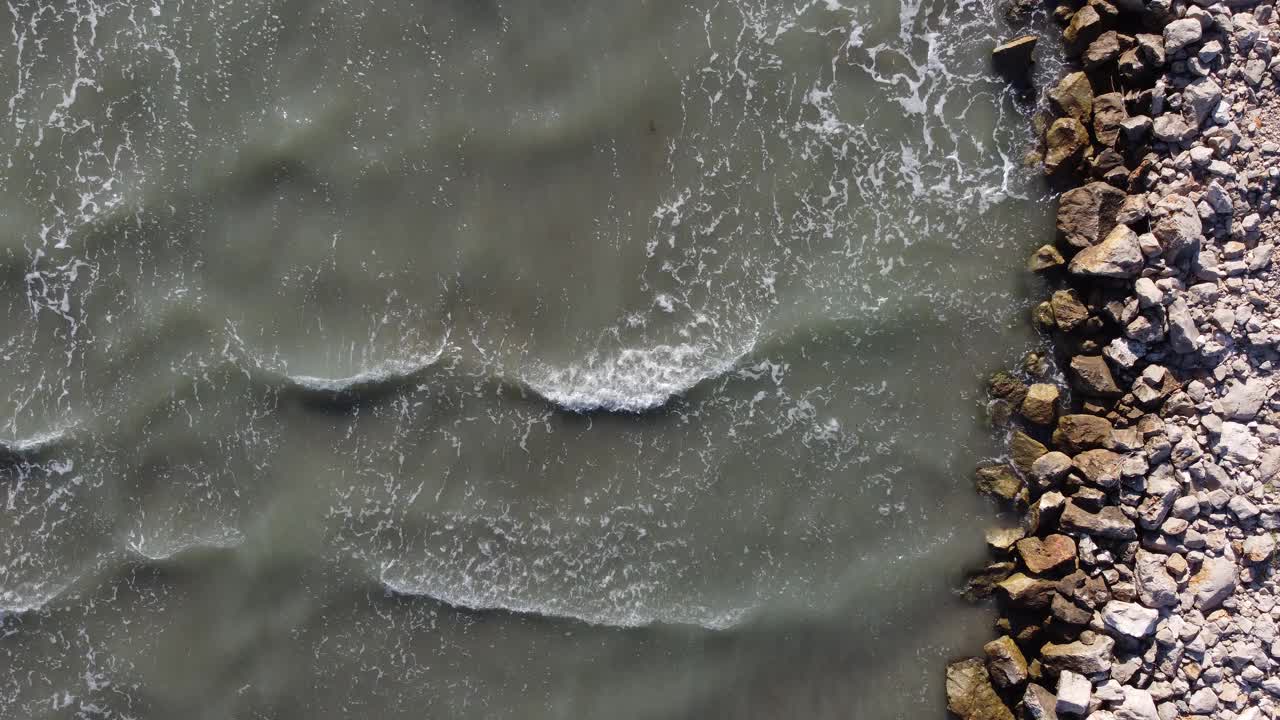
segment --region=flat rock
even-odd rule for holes
[[[1223,423],[1218,441],[1214,447],[1215,453],[1238,464],[1250,464],[1258,459],[1260,452],[1259,442],[1247,426],[1236,422],[1228,421]]]
[[[1153,634],[1159,619],[1159,611],[1134,603],[1112,600],[1105,605],[1102,610],[1102,622],[1111,634],[1138,640],[1145,638]]]
[[[1033,34],[1021,36],[1000,44],[992,52],[992,59],[995,70],[1009,81],[1019,85],[1023,85],[1028,83],[1033,62],[1033,54],[1039,38]]]
[[[1076,355],[1070,361],[1070,373],[1074,386],[1080,391],[1086,394],[1101,397],[1117,397],[1122,394],[1103,356],[1099,355],[1094,356]]]
[[[1048,608],[1056,591],[1056,582],[1039,578],[1030,577],[1022,573],[1014,573],[996,585],[1011,606],[1025,608]]]
[[[993,687],[989,674],[983,661],[977,657],[951,662],[947,667],[946,686],[948,702],[948,709],[963,720],[1013,720],[1013,715],[1000,698]]]
[[[1091,449],[1104,447],[1110,443],[1114,427],[1112,423],[1103,417],[1086,414],[1071,414],[1060,417],[1052,438],[1053,444],[1068,453],[1077,453]]]
[[[1014,467],[1025,473],[1029,473],[1035,461],[1049,451],[1045,446],[1025,433],[1016,430],[1011,437],[1009,448],[1010,456]]]
[[[1107,672],[1112,667],[1112,652],[1116,642],[1109,637],[1091,632],[1084,632],[1079,640],[1073,642],[1060,644],[1050,642],[1043,645],[1040,651],[1041,661],[1045,667],[1058,672],[1068,670],[1084,675]]]
[[[1254,419],[1267,398],[1268,390],[1266,383],[1259,378],[1253,378],[1245,382],[1234,384],[1221,400],[1222,413],[1227,419],[1248,421]]]
[[[1123,688],[1124,696],[1123,702],[1113,710],[1116,720],[1161,720],[1154,701],[1150,693],[1142,689],[1126,686]]]
[[[1078,715],[1083,715],[1087,712],[1093,689],[1089,680],[1084,676],[1069,670],[1063,670],[1059,676],[1056,709],[1058,713]]]
[[[1076,544],[1070,537],[1059,534],[1053,534],[1044,538],[1028,537],[1017,542],[1016,547],[1018,554],[1029,571],[1035,575],[1050,575],[1074,570],[1076,566]]]
[[[1068,270],[1073,274],[1088,277],[1097,277],[1123,279],[1136,277],[1143,267],[1144,259],[1136,233],[1126,225],[1116,225],[1100,243],[1082,250],[1068,263]]]

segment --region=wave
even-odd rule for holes
[[[429,599],[456,609],[479,612],[496,612],[547,619],[574,621],[597,627],[628,629],[663,625],[697,627],[714,631],[725,631],[741,625],[758,609],[753,607],[716,611],[701,607],[693,608],[650,608],[642,606],[622,608],[607,612],[568,607],[565,603],[554,601],[541,603],[508,597],[497,589],[474,593],[463,592],[445,587],[446,583],[435,583],[426,578],[388,578],[385,568],[376,580],[385,591],[403,596]]]
[[[73,428],[66,427],[34,435],[27,438],[8,440],[0,440],[0,464],[12,465],[35,461],[64,446],[71,441],[73,434]]]
[[[637,414],[660,408],[704,382],[721,376],[733,370],[755,345],[756,337],[754,332],[746,342],[727,350],[719,350],[704,344],[661,345],[651,348],[629,348],[603,359],[593,356],[583,363],[560,369],[545,366],[522,378],[521,382],[540,397],[564,410],[579,413],[599,411]]]

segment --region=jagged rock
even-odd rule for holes
[[[1119,483],[1120,475],[1120,467],[1124,457],[1114,452],[1104,449],[1094,449],[1080,453],[1073,458],[1073,466],[1091,483],[1099,487],[1108,488],[1114,487]]]
[[[1017,551],[1027,569],[1034,575],[1051,575],[1075,569],[1076,559],[1076,544],[1069,536],[1054,534],[1043,539],[1032,537],[1021,539],[1016,545]]]
[[[999,501],[1010,502],[1016,501],[1023,494],[1023,483],[1014,471],[1007,465],[1000,464],[980,467],[975,471],[975,485],[979,492]]]
[[[1059,520],[1059,526],[1063,532],[1088,535],[1097,538],[1117,540],[1134,540],[1137,536],[1136,526],[1117,506],[1106,506],[1097,513],[1090,513],[1069,500]]]
[[[1135,277],[1143,268],[1144,258],[1135,232],[1127,226],[1117,225],[1108,234],[1101,243],[1081,250],[1069,263],[1068,268],[1071,273],[1088,277],[1125,278]]]
[[[1071,289],[1062,289],[1054,292],[1050,299],[1055,321],[1060,330],[1068,333],[1073,332],[1087,321],[1089,317],[1089,311],[1079,297],[1078,293]]]
[[[988,672],[982,660],[977,658],[970,658],[950,663],[947,668],[946,683],[948,709],[963,720],[1013,720],[1013,716],[995,691]]]
[[[1021,414],[1030,422],[1040,425],[1048,425],[1053,422],[1060,393],[1055,385],[1044,383],[1037,383],[1030,386],[1021,407]]]
[[[1104,447],[1110,444],[1114,427],[1111,422],[1102,417],[1085,414],[1071,414],[1060,417],[1052,438],[1053,444],[1068,453],[1075,454],[1091,449]]]
[[[1175,352],[1184,354],[1196,352],[1200,338],[1200,332],[1191,316],[1190,311],[1185,301],[1180,297],[1167,306],[1167,316],[1169,328],[1169,342]]]
[[[1081,59],[1086,70],[1093,70],[1117,59],[1126,48],[1132,44],[1132,39],[1121,35],[1112,29],[1102,33],[1088,45]]]
[[[1105,605],[1102,611],[1103,624],[1112,634],[1136,640],[1146,638],[1154,633],[1159,619],[1159,611],[1133,603],[1112,600]]]
[[[1033,63],[1033,53],[1039,38],[1033,34],[1018,37],[997,46],[992,53],[993,65],[997,72],[1011,82],[1020,85],[1028,84]]]
[[[1163,32],[1164,50],[1170,54],[1175,53],[1200,40],[1204,31],[1198,19],[1186,18],[1171,22],[1165,26]]]
[[[1020,405],[1027,391],[1027,385],[1007,371],[996,371],[991,377],[988,384],[989,394],[993,397],[1009,401],[1011,405],[1016,406]]]
[[[1048,91],[1047,96],[1051,104],[1061,116],[1073,118],[1081,122],[1087,122],[1091,119],[1093,110],[1093,92],[1087,76],[1082,72],[1075,72],[1064,76],[1055,87]]]
[[[1061,266],[1065,264],[1065,259],[1057,249],[1051,245],[1043,245],[1035,251],[1029,259],[1027,265],[1028,269],[1032,272],[1043,272]]]
[[[1095,356],[1077,355],[1071,359],[1070,366],[1071,376],[1074,386],[1083,393],[1099,397],[1118,397],[1123,394],[1117,385],[1103,357],[1099,355]]]
[[[1081,675],[1065,669],[1060,675],[1059,680],[1056,711],[1060,713],[1082,715],[1087,712],[1092,694],[1092,685],[1088,679]]]
[[[990,676],[997,686],[1004,688],[1014,687],[1028,680],[1028,664],[1017,645],[1009,636],[1005,635],[984,645],[984,651],[987,657],[987,666]]]
[[[1174,193],[1161,198],[1152,210],[1152,216],[1155,221],[1152,232],[1159,241],[1167,258],[1174,259],[1184,253],[1197,251],[1203,239],[1201,222],[1194,200]]]
[[[1204,77],[1189,84],[1183,91],[1184,102],[1188,103],[1194,112],[1197,119],[1197,124],[1201,124],[1216,107],[1222,96],[1222,89],[1212,78]]]
[[[1034,462],[1049,451],[1046,447],[1028,435],[1020,431],[1014,431],[1009,446],[1011,461],[1016,468],[1025,473],[1029,473]]]
[[[1116,641],[1106,636],[1087,631],[1082,633],[1079,640],[1065,644],[1046,643],[1040,650],[1041,662],[1045,667],[1057,672],[1068,670],[1085,675],[1107,672],[1112,667],[1112,652]]]
[[[1117,720],[1161,720],[1152,696],[1148,691],[1133,687],[1123,686],[1124,700],[1113,712]]]
[[[1234,592],[1238,577],[1236,564],[1223,558],[1210,558],[1205,561],[1200,571],[1190,580],[1189,589],[1194,595],[1196,607],[1204,612],[1215,609]]]
[[[1164,557],[1147,551],[1139,549],[1135,558],[1134,573],[1139,601],[1145,606],[1155,608],[1172,606],[1178,603],[1177,584],[1168,573]]]
[[[1056,709],[1056,696],[1045,688],[1032,682],[1027,688],[1018,707],[1020,715],[1024,720],[1058,720]]]
[[[1052,175],[1062,170],[1069,170],[1077,164],[1089,146],[1089,135],[1085,127],[1076,119],[1068,117],[1056,119],[1045,134],[1046,150],[1044,161],[1045,173]]]
[[[1111,599],[1111,594],[1104,579],[1100,577],[1091,577],[1079,569],[1059,581],[1058,586],[1058,593],[1081,605],[1091,609],[1098,609]]]
[[[1097,243],[1107,236],[1116,225],[1116,216],[1127,198],[1122,191],[1103,182],[1095,182],[1064,192],[1060,199],[1057,215],[1057,227],[1067,245],[1081,250]],[[1197,233],[1199,227],[1197,214]]]
[[[995,594],[999,583],[1008,578],[1016,567],[1013,562],[1005,561],[990,563],[980,570],[969,573],[966,579],[966,584],[962,594],[965,598],[975,602],[989,597]]]
[[[1122,123],[1127,117],[1122,93],[1114,92],[1097,96],[1094,101],[1093,129],[1095,137],[1099,143],[1109,147],[1115,146],[1119,137]]]
[[[1092,618],[1092,614],[1059,593],[1053,596],[1050,607],[1050,613],[1053,618],[1066,625],[1087,626]]]
[[[1093,5],[1084,5],[1072,15],[1070,22],[1063,32],[1063,39],[1067,45],[1075,47],[1085,47],[1099,36],[1102,32],[1104,25],[1103,19]]]

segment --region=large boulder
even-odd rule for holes
[[[1100,36],[1105,26],[1104,19],[1093,5],[1087,3],[1073,14],[1069,23],[1063,32],[1063,38],[1067,45],[1076,48],[1083,48]]]
[[[1118,507],[1111,505],[1106,506],[1096,513],[1091,513],[1072,502],[1068,501],[1059,520],[1059,527],[1064,532],[1079,535],[1088,535],[1092,537],[1107,540],[1133,540],[1137,538],[1137,531],[1133,522]]]
[[[1013,714],[1004,704],[992,685],[990,676],[984,662],[977,657],[951,662],[946,669],[946,687],[949,710],[963,720],[1013,720]]]
[[[1025,566],[1033,575],[1052,575],[1071,571],[1076,568],[1076,544],[1070,537],[1059,534],[1053,534],[1044,538],[1030,537],[1019,540],[1016,544],[1017,551]]]
[[[1057,589],[1057,583],[1046,579],[1030,577],[1022,573],[1015,573],[998,583],[997,587],[1012,607],[1043,609],[1050,605]]]
[[[1052,175],[1062,171],[1069,171],[1080,161],[1089,145],[1089,135],[1084,125],[1074,118],[1066,117],[1055,120],[1045,134],[1046,151],[1044,161],[1045,173]]]
[[[1089,356],[1079,355],[1071,359],[1069,369],[1073,385],[1078,390],[1086,394],[1098,397],[1118,397],[1123,394],[1115,381],[1102,355]]]
[[[1115,146],[1119,137],[1122,122],[1127,118],[1127,114],[1122,93],[1115,92],[1100,95],[1095,98],[1094,107],[1093,125],[1094,135],[1098,142],[1108,147]]]
[[[1023,483],[1010,466],[1002,464],[994,464],[979,467],[975,472],[975,486],[979,492],[999,501],[1008,502],[1015,502],[1023,494]]]
[[[998,73],[1009,81],[1017,85],[1024,85],[1029,83],[1031,69],[1033,64],[1033,53],[1039,37],[1033,34],[1020,36],[997,46],[992,53],[993,66]]]
[[[1144,258],[1136,233],[1126,225],[1117,225],[1108,234],[1101,243],[1083,249],[1069,262],[1068,269],[1071,273],[1082,276],[1124,279],[1136,277],[1143,268]]]
[[[1094,449],[1080,453],[1073,458],[1073,465],[1085,478],[1088,482],[1098,487],[1110,489],[1115,487],[1119,484],[1121,463],[1125,460],[1123,456],[1106,449]]]
[[[1015,431],[1011,437],[1009,449],[1011,459],[1014,466],[1023,473],[1029,473],[1035,461],[1040,457],[1046,454],[1048,450],[1044,445],[1028,435],[1020,431]]]
[[[1166,25],[1163,32],[1164,50],[1171,54],[1179,51],[1200,40],[1203,33],[1203,28],[1198,19],[1190,18],[1184,18],[1172,22]]]
[[[1057,215],[1057,227],[1067,245],[1079,249],[1086,248],[1099,242],[1108,235],[1116,225],[1116,216],[1127,198],[1124,192],[1106,183],[1098,181],[1067,191],[1060,197]]]
[[[1030,422],[1039,425],[1048,425],[1052,423],[1056,413],[1057,404],[1060,396],[1060,392],[1056,385],[1045,383],[1036,383],[1029,387],[1020,409],[1021,414]]]
[[[1086,414],[1071,414],[1060,417],[1052,438],[1055,446],[1067,453],[1074,454],[1092,449],[1105,447],[1110,444],[1114,427],[1111,422],[1102,417]]]
[[[1074,289],[1063,289],[1054,292],[1049,300],[1053,311],[1055,322],[1059,329],[1068,333],[1073,332],[1087,321],[1089,317],[1089,311]]]
[[[1028,663],[1015,642],[1007,634],[984,645],[984,652],[987,657],[987,666],[991,677],[997,686],[1004,688],[1014,687],[1028,680]]]
[[[1093,111],[1093,92],[1087,76],[1082,72],[1074,72],[1063,77],[1054,88],[1050,89],[1047,94],[1049,101],[1059,115],[1074,118],[1082,123],[1087,122],[1091,119]]]

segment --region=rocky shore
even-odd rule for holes
[[[1057,241],[1034,252],[1028,266],[1046,278],[1052,295],[1035,309],[1033,321],[1049,336],[1052,352],[1030,356],[1021,369],[992,378],[993,410],[1009,424],[1009,461],[978,468],[976,486],[999,502],[1006,522],[987,533],[993,562],[970,579],[970,594],[994,597],[1000,610],[996,638],[985,646],[985,656],[950,663],[946,683],[950,710],[966,720],[1079,717],[1101,720],[1166,720],[1194,718],[1280,719],[1280,562],[1276,551],[1280,519],[1280,272],[1272,258],[1280,226],[1280,23],[1271,2],[1204,3],[1181,0],[1090,0],[1053,7],[1071,64],[1063,78],[1045,92],[1043,168],[1068,190],[1059,198]],[[996,68],[1021,83],[1036,40],[1021,36],[996,48]]]

